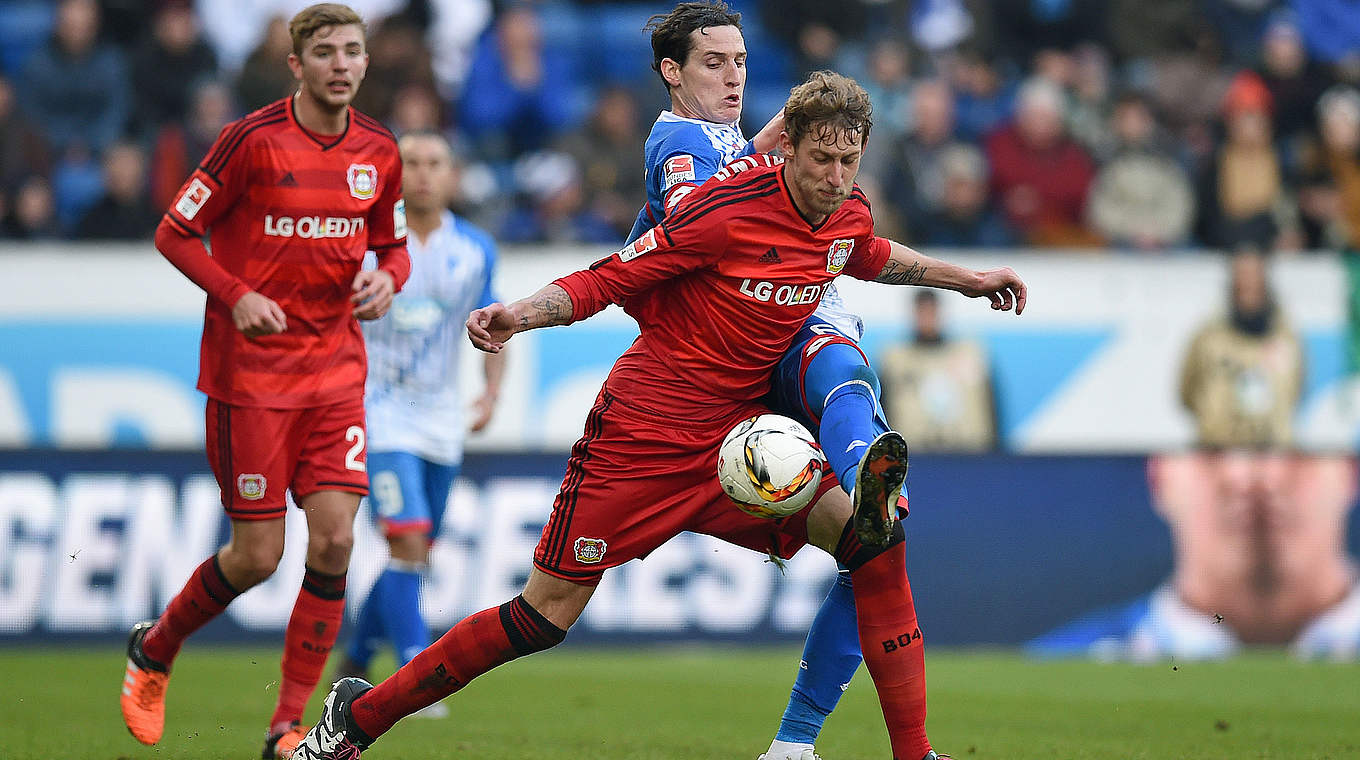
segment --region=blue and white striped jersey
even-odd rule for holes
[[[695,187],[702,184],[721,168],[740,157],[754,154],[755,148],[744,137],[737,125],[721,124],[678,116],[669,111],[661,111],[645,143],[644,156],[647,203],[640,211],[628,238],[629,243],[659,223],[669,209]],[[863,333],[863,321],[846,307],[833,283],[827,285],[814,317],[831,323],[858,341]]]
[[[369,369],[365,394],[369,451],[406,451],[437,463],[454,464],[461,462],[466,426],[464,415],[467,398],[457,385],[460,351],[466,343],[465,322],[469,313],[496,300],[491,286],[496,260],[495,243],[486,233],[445,210],[439,227],[423,242],[413,233],[406,242],[412,263],[412,275],[384,318],[363,323]]]

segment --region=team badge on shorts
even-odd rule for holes
[[[376,166],[369,164],[351,164],[347,171],[347,181],[351,195],[357,199],[366,200],[373,198],[376,192],[377,184],[377,177]]]
[[[579,537],[574,541],[574,552],[576,560],[583,564],[596,564],[602,561],[607,548],[606,542],[602,539]]]
[[[261,474],[239,474],[237,480],[238,494],[244,499],[254,501],[262,499],[265,494],[267,486],[266,478]]]
[[[854,239],[836,239],[830,247],[828,254],[827,273],[835,275],[841,273],[845,266],[853,250],[854,244]]]

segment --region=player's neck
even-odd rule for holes
[[[295,93],[293,100],[295,117],[300,125],[308,131],[318,135],[329,136],[339,135],[345,131],[348,125],[349,113],[348,104],[335,109],[321,103],[307,93],[305,88]]]
[[[791,175],[791,162],[785,162],[781,169],[785,185],[788,189],[789,195],[795,211],[811,226],[816,227],[826,221],[829,215],[825,214],[810,213],[804,209],[811,207],[806,200],[800,196],[799,188]]]
[[[407,206],[407,223],[408,231],[419,239],[422,243],[435,231],[442,225],[442,209],[424,210],[418,210]]]

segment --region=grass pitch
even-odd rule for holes
[[[1298,663],[1280,655],[1253,655],[1224,663],[1168,663],[1146,666],[1030,661],[1011,653],[928,650],[932,742],[959,760],[1080,759],[1134,759],[1360,758],[1360,666]],[[449,701],[453,714],[445,720],[404,720],[367,753],[364,760],[432,760],[436,758],[640,760],[754,760],[771,738],[793,678],[797,649],[596,649],[571,646],[511,664],[476,681]],[[277,649],[217,649],[189,644],[178,663],[168,693],[167,735],[158,747],[142,747],[126,733],[116,707],[124,660],[119,649],[0,649],[0,757],[9,760],[116,760],[258,758],[264,724],[272,710],[278,675]],[[824,732],[817,750],[829,760],[880,760],[889,756],[887,738],[870,680],[862,668]],[[323,689],[306,713],[314,720]]]

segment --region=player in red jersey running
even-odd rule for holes
[[[534,567],[522,594],[503,605],[471,615],[376,688],[354,677],[336,682],[319,721],[299,745],[294,760],[351,760],[402,717],[451,694],[493,667],[558,644],[583,611],[605,569],[645,556],[681,531],[703,532],[754,550],[787,558],[809,542],[833,555],[852,573],[860,639],[886,720],[893,757],[904,760],[936,757],[924,732],[922,647],[906,576],[904,534],[898,522],[886,547],[863,544],[852,527],[850,500],[831,474],[824,478],[811,508],[781,520],[763,520],[739,511],[721,491],[714,473],[722,437],[739,421],[762,412],[773,368],[817,303],[823,288],[839,274],[897,284],[915,280],[914,269],[929,264],[934,284],[991,300],[994,308],[1023,310],[1026,286],[1009,267],[980,273],[945,264],[875,236],[868,202],[853,182],[872,121],[868,97],[856,82],[820,71],[791,92],[779,145],[786,161],[764,155],[741,158],[680,202],[660,224],[620,251],[511,305],[495,304],[473,312],[467,323],[473,345],[495,353],[516,332],[579,321],[617,302],[639,322],[640,336],[614,366],[586,421],[584,436],[574,445],[564,482],[534,555]]]
[[[133,627],[120,706],[129,732],[146,745],[162,738],[166,686],[174,658],[187,637],[224,610],[235,597],[272,575],[283,552],[287,491],[305,512],[309,534],[305,574],[286,632],[277,705],[266,735],[264,757],[287,756],[306,730],[297,726],[340,628],[355,513],[367,487],[363,393],[368,362],[358,321],[381,318],[409,273],[399,157],[394,138],[381,124],[349,107],[367,69],[364,23],[351,8],[323,3],[300,11],[290,22],[294,51],[287,61],[300,86],[297,93],[226,126],[157,228],[158,251],[207,293],[198,388],[207,394],[206,448],[231,524],[230,541],[198,567],[158,619]],[[377,271],[360,272],[366,250],[379,256]],[[211,255],[203,241],[211,235]]]

